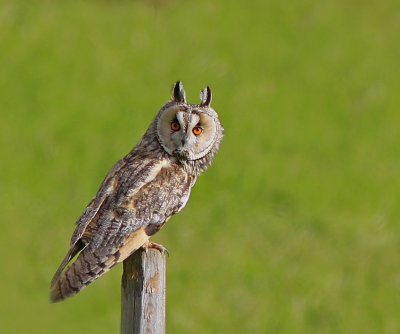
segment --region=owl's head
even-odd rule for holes
[[[200,104],[191,104],[186,101],[186,95],[182,84],[179,80],[174,86],[172,92],[172,99],[163,106],[156,117],[157,136],[161,145],[168,154],[174,156],[181,162],[186,162],[202,160],[207,160],[207,166],[212,163],[212,158],[217,152],[224,133],[224,130],[219,120],[216,111],[210,106],[212,98],[211,90],[208,86],[200,92]]]

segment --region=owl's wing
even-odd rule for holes
[[[99,210],[102,205],[112,192],[117,180],[117,173],[125,164],[125,160],[121,159],[112,167],[103,181],[98,192],[86,208],[76,223],[77,226],[71,239],[70,245],[70,249],[57,270],[51,282],[52,287],[57,279],[58,279],[65,267],[74,256],[87,246],[81,239],[84,232]]]
[[[95,203],[91,208],[86,209],[79,220],[71,242],[71,248],[58,269],[51,283],[50,301],[54,302],[62,300],[75,294],[118,263],[122,261],[148,241],[149,235],[145,230],[150,221],[161,225],[174,212],[166,210],[157,218],[147,213],[151,210],[157,211],[157,207],[152,207],[162,185],[162,177],[159,177],[160,172],[168,163],[164,160],[156,160],[146,161],[141,160],[137,163],[117,163],[107,176],[96,197],[89,206]],[[64,268],[68,263],[79,251],[80,253],[76,260],[64,272]],[[158,183],[154,184],[153,179],[159,179]]]
[[[75,230],[71,239],[70,245],[71,249],[78,243],[86,229],[88,225],[93,219],[105,201],[114,191],[118,183],[118,176],[119,172],[126,164],[126,158],[125,158],[118,161],[110,170],[107,174],[98,191],[96,195],[89,204],[79,218],[76,223],[77,226]]]

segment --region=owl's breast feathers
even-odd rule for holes
[[[170,217],[184,207],[189,197],[191,188],[194,184],[196,177],[186,173],[181,165],[173,162],[168,157],[159,160],[151,159],[136,159],[134,155],[128,156],[116,163],[104,180],[96,196],[90,203],[77,222],[77,226],[71,240],[71,247],[52,280],[50,298],[50,302],[57,302],[74,295],[104,273],[108,271],[116,264],[124,260],[135,251],[148,242],[150,236],[157,232]],[[77,260],[64,270],[69,261],[78,253]]]

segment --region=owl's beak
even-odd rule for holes
[[[188,150],[184,149],[183,146],[178,148],[172,153],[180,160],[188,160],[189,156],[189,154]]]

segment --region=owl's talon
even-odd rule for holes
[[[151,248],[156,249],[162,253],[164,254],[165,252],[169,257],[169,252],[165,246],[164,248],[164,246],[154,242],[148,242],[148,243],[144,245],[145,250],[146,249]]]

